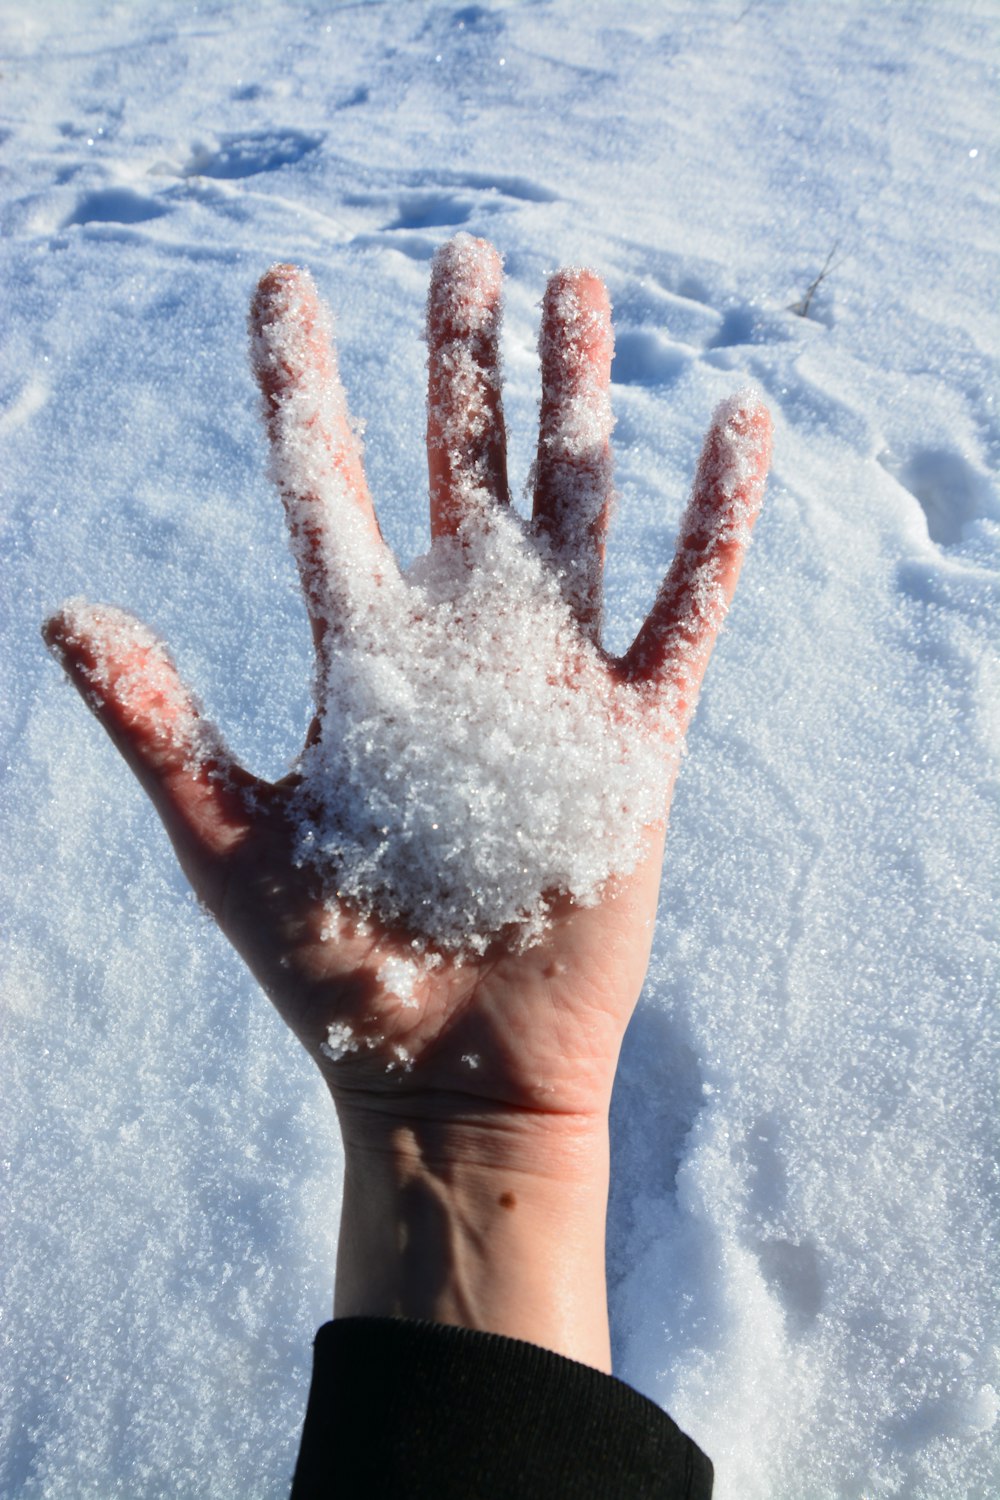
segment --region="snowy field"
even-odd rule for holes
[[[729,625],[713,662],[678,787],[651,979],[626,1044],[615,1102],[609,1257],[616,1370],[666,1407],[715,1459],[719,1500],[986,1500],[1000,1492],[997,1133],[1000,846],[1000,415],[997,410],[1000,5],[986,1],[497,0],[481,5],[0,0],[0,435],[2,439],[2,918],[0,1493],[5,1497],[282,1497],[294,1463],[315,1327],[329,1315],[338,1209],[339,1145],[322,1081],[189,896],[150,808],[39,642],[40,619],[70,594],[127,605],[162,633],[246,764],[270,776],[288,767],[309,719],[310,640],[278,504],[269,489],[246,348],[246,303],[259,274],[277,258],[307,264],[337,313],[345,383],[366,432],[370,479],[387,537],[407,561],[426,549],[422,325],[430,255],[459,228],[493,239],[505,257],[507,414],[515,483],[526,477],[536,424],[538,304],[550,269],[583,261],[605,275],[615,308],[618,513],[610,551],[608,633],[615,649],[631,639],[663,571],[712,407],[750,376],[776,418],[774,477]]]

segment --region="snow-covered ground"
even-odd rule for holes
[[[295,1458],[314,1329],[328,1314],[338,1207],[339,1150],[323,1083],[188,895],[151,810],[40,644],[42,614],[74,593],[129,606],[161,631],[244,760],[266,775],[283,771],[308,723],[309,639],[245,363],[245,307],[258,275],[276,258],[307,264],[338,315],[342,363],[384,529],[405,560],[426,548],[422,323],[430,254],[459,228],[493,238],[507,260],[507,408],[514,477],[526,477],[536,421],[538,304],[549,269],[585,261],[605,275],[615,307],[618,512],[609,561],[610,644],[629,640],[661,576],[711,408],[749,375],[761,385],[777,422],[773,482],[728,628],[713,662],[677,792],[652,976],[625,1047],[616,1099],[609,1255],[617,1371],[668,1408],[716,1460],[718,1500],[985,1499],[1000,1490],[997,1119],[1000,848],[1000,541],[997,278],[1000,12],[991,0],[807,3],[802,0],[548,0],[468,5],[0,0],[2,581],[2,1265],[0,1491],[6,1497],[282,1496]]]

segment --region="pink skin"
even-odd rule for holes
[[[296,778],[268,784],[237,765],[216,736],[212,756],[192,771],[189,718],[198,712],[165,653],[138,643],[109,658],[98,609],[80,616],[69,608],[48,620],[44,637],[154,803],[191,885],[323,1073],[339,1112],[348,1153],[348,1204],[353,1162],[392,1156],[432,1164],[451,1181],[456,1161],[527,1184],[535,1175],[578,1178],[593,1143],[603,1141],[620,1043],[643,984],[655,919],[666,819],[651,833],[648,857],[630,877],[611,882],[598,905],[585,909],[559,898],[543,941],[520,953],[500,935],[484,957],[459,960],[448,954],[418,980],[411,1005],[385,990],[377,976],[388,958],[413,959],[408,936],[344,911],[335,937],[324,936],[330,916],[313,873],[294,864],[288,810]],[[507,504],[505,446],[495,329],[465,335],[470,295],[498,310],[502,275],[496,253],[481,245],[473,275],[450,245],[436,259],[428,330],[433,411],[428,439],[434,534],[454,531],[463,518],[456,471],[473,464],[498,504]],[[703,520],[734,501],[712,459],[721,439],[714,428],[707,441],[691,509],[674,565],[632,649],[606,667],[650,701],[662,692],[673,693],[680,736],[687,727],[723,610],[693,602],[708,573],[728,603],[742,565],[745,537],[707,531]],[[606,1331],[577,1332],[581,1312],[568,1308],[558,1329],[539,1328],[463,1287],[461,1298],[419,1300],[371,1290],[371,1226],[345,1208],[337,1309],[410,1311],[527,1336],[606,1367]],[[547,298],[544,315],[542,425],[584,375],[601,391],[610,379],[610,310],[603,284],[589,271],[559,272],[560,299]],[[770,422],[764,408],[749,400],[735,420],[743,462],[740,499],[754,519],[770,455]],[[447,349],[465,337],[474,338],[489,420],[473,430],[448,383]],[[347,426],[322,436],[379,548],[384,552],[354,435]],[[567,546],[559,477],[541,451],[536,473],[535,524],[559,548]],[[311,307],[312,287],[293,267],[275,267],[262,279],[252,306],[252,327],[273,318],[290,289]],[[593,590],[576,605],[581,632],[595,633],[609,494],[585,541]],[[322,677],[329,605],[318,602],[320,560],[316,554],[299,559]],[[303,371],[258,368],[272,442],[283,441],[274,413]],[[342,1021],[374,1044],[334,1062],[320,1050],[331,1025]],[[331,380],[337,379],[334,354],[318,331],[307,356]],[[601,1217],[603,1168],[597,1168],[596,1207],[585,1189],[583,1218]],[[567,304],[586,315],[583,338],[559,322]],[[442,451],[438,422],[464,439]],[[517,1195],[505,1190],[490,1197],[507,1213]],[[317,508],[316,531],[337,521]],[[411,1064],[387,1068],[403,1047]],[[548,1287],[543,1299],[573,1301]],[[523,1287],[515,1297],[530,1309]]]

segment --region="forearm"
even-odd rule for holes
[[[498,1333],[542,1346],[605,1371],[611,1370],[605,1273],[605,1236],[608,1178],[608,1142],[606,1119],[500,1115],[484,1120],[413,1122],[357,1115],[341,1107],[346,1166],[335,1297],[335,1314],[415,1318]]]

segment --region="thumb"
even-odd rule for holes
[[[251,823],[245,793],[261,784],[235,762],[214,725],[203,716],[194,695],[184,686],[163,643],[141,622],[117,608],[71,600],[42,627],[44,639],[149,796],[199,897],[211,907],[220,880],[222,858],[244,839]]]

